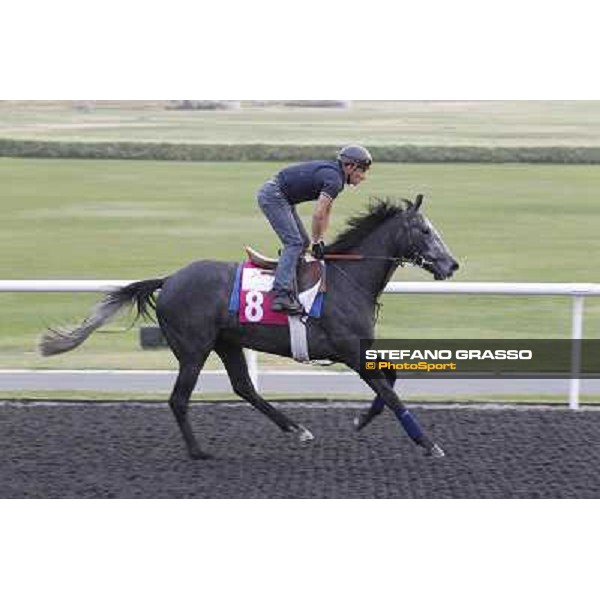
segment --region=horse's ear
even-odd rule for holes
[[[422,194],[418,194],[416,197],[413,207],[414,212],[417,212],[421,206],[421,205],[423,201],[423,196]]]

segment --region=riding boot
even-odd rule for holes
[[[275,294],[271,307],[274,312],[284,312],[291,315],[303,314],[303,306],[292,292],[287,290],[283,290]]]

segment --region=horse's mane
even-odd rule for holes
[[[388,197],[389,198],[372,198],[366,212],[352,217],[347,221],[347,228],[339,234],[336,238],[326,249],[327,253],[342,253],[354,248],[371,233],[376,229],[384,222],[393,217],[404,212],[413,203],[402,198],[400,204],[398,201]]]

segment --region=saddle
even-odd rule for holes
[[[320,281],[319,291],[325,291],[325,282],[324,271],[322,262],[309,255],[305,255],[299,260],[296,274],[297,276],[298,294],[314,287]],[[278,263],[277,259],[267,257],[247,245],[245,248],[249,260],[257,267],[267,271],[275,271]]]
[[[272,311],[273,295],[272,288],[277,260],[268,258],[250,248],[246,248],[249,258],[238,264],[229,300],[229,312],[237,314],[241,324],[283,325],[287,326],[294,321],[299,321],[300,317],[288,315],[284,313]],[[298,287],[298,298],[302,305],[307,316],[317,319],[321,317],[325,294],[325,263],[307,255],[299,264],[297,273]],[[293,351],[295,356],[302,356],[307,353]]]

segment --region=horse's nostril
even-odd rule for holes
[[[457,262],[453,262],[452,267],[452,271],[455,271],[459,269],[459,264]]]

